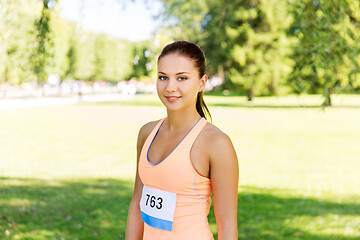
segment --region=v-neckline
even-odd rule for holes
[[[163,162],[172,155],[172,154],[185,139],[202,118],[201,116],[200,118],[192,127],[188,132],[182,139],[175,147],[170,153],[169,155],[168,155],[162,160],[158,163],[154,164],[149,160],[149,156],[148,156],[150,148],[158,133],[166,118],[164,118],[162,122],[156,132],[147,150],[146,157],[148,163],[152,166],[156,166],[162,163]]]

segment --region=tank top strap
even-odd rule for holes
[[[207,120],[206,119],[202,117],[194,126],[188,134],[183,141],[182,146],[186,148],[190,151],[190,150],[196,139],[205,125],[207,124]]]
[[[165,117],[161,119],[160,119],[149,135],[147,138],[147,140],[145,144],[144,143],[144,147],[147,143],[149,145],[154,138],[155,136],[158,132],[163,123],[164,123]],[[150,146],[145,146],[148,147]]]

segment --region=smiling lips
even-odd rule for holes
[[[174,102],[181,98],[181,96],[165,96],[166,99],[170,102]]]

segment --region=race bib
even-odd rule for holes
[[[170,231],[172,230],[173,220],[176,204],[176,193],[169,192],[155,189],[144,186],[143,188],[142,195],[140,202],[141,216],[143,221],[150,226],[160,229]]]

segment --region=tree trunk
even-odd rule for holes
[[[332,106],[331,93],[331,89],[332,91],[331,87],[327,87],[326,86],[325,91],[324,97],[325,97],[324,101],[323,106]]]
[[[37,89],[36,96],[39,97],[44,97],[45,95],[44,85],[40,80],[38,76],[37,79]]]
[[[3,87],[4,85],[3,92],[3,96],[1,97],[6,98],[7,92],[8,75],[8,69],[9,68],[5,67],[4,76],[4,82]]]
[[[45,97],[45,84],[43,83],[41,88],[42,90],[42,97]]]
[[[62,84],[63,80],[61,77],[58,85],[58,96],[62,96]]]
[[[270,83],[268,86],[269,90],[272,95],[278,96],[278,92],[276,87],[275,86],[274,76],[271,76]]]
[[[332,106],[331,95],[331,87],[328,87],[327,90],[327,94],[326,98],[327,106]]]
[[[249,102],[253,100],[253,89],[251,88],[247,90],[247,97]]]
[[[82,100],[82,95],[81,82],[79,79],[77,83],[78,83],[78,94],[79,100]]]

